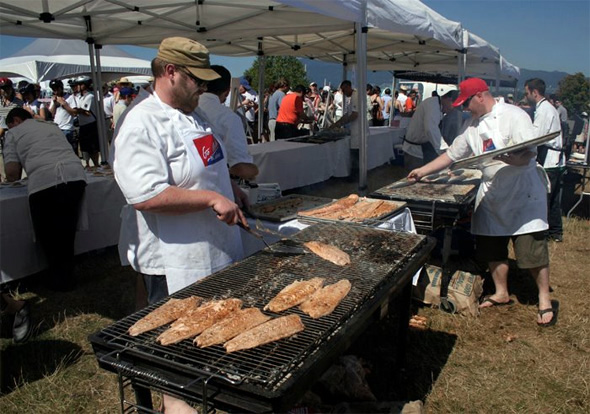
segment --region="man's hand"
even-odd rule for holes
[[[229,225],[234,225],[239,222],[240,222],[247,226],[247,221],[244,215],[238,205],[232,201],[221,195],[214,200],[212,207],[216,214],[219,219]]]
[[[493,158],[496,160],[498,160],[510,165],[517,166],[523,166],[528,165],[530,159],[535,157],[536,153],[532,151],[526,149],[524,150],[515,152],[508,154],[502,154]]]
[[[249,199],[247,194],[233,181],[231,183],[234,196],[235,201],[236,199],[236,204],[242,209],[247,210],[249,207]]]
[[[419,168],[415,169],[410,172],[407,177],[408,180],[414,181],[418,181],[423,177],[429,174],[425,173],[423,166]]]

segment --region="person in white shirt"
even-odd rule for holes
[[[238,107],[242,112],[246,119],[248,126],[248,132],[253,139],[254,143],[258,143],[259,141],[257,135],[257,116],[259,104],[259,97],[255,90],[251,87],[249,81],[243,77],[240,80],[239,90],[242,100]]]
[[[74,97],[71,95],[66,95],[64,91],[64,86],[62,81],[58,79],[53,79],[49,85],[53,92],[52,100],[49,109],[54,121],[63,133],[77,156],[78,152],[78,139],[75,133],[74,122],[74,117],[76,116],[75,103]]]
[[[253,180],[258,174],[258,168],[253,162],[253,157],[249,154],[248,149],[247,138],[242,127],[242,122],[241,118],[224,104],[231,89],[231,74],[225,67],[218,65],[214,65],[210,68],[220,75],[219,79],[208,82],[207,87],[207,91],[200,96],[199,101],[198,108],[202,110],[212,127],[215,134],[221,138],[227,150],[227,161],[231,175],[246,180]]]
[[[78,86],[79,91],[79,95],[74,95],[75,108],[78,118],[80,128],[79,133],[80,147],[86,164],[86,168],[90,168],[89,160],[92,160],[94,167],[99,167],[99,141],[97,121],[97,109],[93,93],[91,91],[92,81],[90,77],[86,76],[79,76],[74,80],[73,84]]]
[[[561,209],[561,191],[563,175],[566,169],[565,165],[566,159],[563,146],[563,134],[538,148],[537,160],[544,168],[549,178],[551,190],[548,196],[549,209],[548,214],[549,228],[547,232],[547,238],[557,242],[563,241],[563,231]],[[534,137],[542,136],[554,132],[561,131],[561,124],[559,115],[556,109],[545,97],[545,81],[535,78],[525,81],[525,95],[531,106],[535,105],[534,122],[535,131]]]
[[[26,110],[31,114],[34,119],[46,120],[46,109],[44,104],[38,100],[38,95],[40,92],[39,85],[29,84],[20,90],[24,102],[23,107]]]
[[[80,207],[86,184],[86,175],[78,157],[73,153],[63,134],[54,123],[32,119],[32,115],[23,108],[17,108],[10,111],[6,119],[9,130],[6,135],[4,158],[7,181],[15,181],[20,180],[23,168],[28,176],[27,187],[29,198],[30,213],[36,238],[46,256],[49,267],[47,281],[48,287],[57,290],[71,290],[75,287],[74,270],[74,243]]]
[[[404,165],[406,169],[411,170],[419,166],[424,165],[435,159],[438,155],[449,147],[442,136],[440,128],[441,123],[444,114],[450,112],[453,108],[452,104],[456,95],[452,91],[441,97],[435,96],[425,99],[418,107],[410,121],[402,147],[404,154]]]
[[[399,89],[400,89],[397,99],[400,103],[401,108],[405,108],[406,101],[408,97],[407,96],[408,90],[407,86],[403,85],[400,85]]]
[[[517,263],[520,268],[528,269],[536,281],[538,289],[538,305],[537,324],[543,328],[557,323],[558,302],[550,300],[549,285],[549,255],[544,233],[547,228],[546,178],[543,170],[537,167],[535,157],[535,147],[530,147],[525,151],[499,156],[481,165],[482,177],[474,208],[471,231],[476,237],[477,254],[481,260],[487,262],[495,285],[495,293],[483,299],[480,308],[499,306],[512,303],[508,292],[508,243],[512,240]],[[470,78],[460,83],[460,94],[454,105],[461,105],[472,113],[472,118],[466,130],[456,138],[448,150],[430,163],[409,173],[408,179],[415,180],[448,167],[453,161],[530,140],[534,135],[534,128],[528,115],[518,107],[504,103],[502,98],[494,99],[485,82],[478,78]]]
[[[156,57],[152,62],[154,81],[152,94],[142,89],[137,103],[132,104],[117,127],[113,147],[113,167],[115,178],[128,203],[122,211],[122,226],[119,243],[121,260],[142,275],[147,290],[149,303],[153,303],[229,265],[244,256],[237,222],[249,226],[238,204],[247,203],[247,196],[230,180],[227,164],[227,151],[222,141],[215,136],[198,105],[199,98],[206,89],[206,82],[218,79],[219,75],[210,68],[208,50],[198,42],[183,37],[172,37],[162,40]],[[167,413],[194,412],[185,402],[164,394],[162,411]]]

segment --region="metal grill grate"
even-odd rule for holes
[[[351,255],[352,264],[341,268],[310,253],[296,256],[279,256],[265,250],[198,282],[171,296],[179,298],[195,295],[210,299],[234,297],[242,299],[245,307],[252,306],[261,308],[285,286],[296,280],[323,276],[329,284],[347,277],[352,283],[352,290],[333,313],[316,321],[294,308],[279,314],[297,313],[301,316],[305,327],[304,331],[290,338],[249,350],[227,354],[222,346],[199,349],[189,340],[170,346],[161,346],[156,341],[157,336],[165,330],[166,326],[132,338],[126,333],[129,327],[160,304],[154,305],[121,320],[98,333],[101,340],[114,350],[120,349],[146,360],[156,360],[201,374],[205,373],[232,383],[248,382],[258,384],[268,389],[274,389],[283,377],[339,328],[342,323],[353,314],[357,308],[375,292],[388,276],[394,277],[396,271],[424,241],[423,237],[407,233],[395,233],[364,226],[329,224],[317,224],[299,233],[294,237],[301,241],[315,240],[336,245]]]

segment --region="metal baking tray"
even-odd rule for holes
[[[517,152],[526,148],[543,144],[550,141],[560,135],[560,130],[537,138],[522,142],[521,143],[494,150],[479,155],[466,158],[452,163],[449,168],[452,169],[461,168],[476,167],[485,161],[490,160],[499,155]]]
[[[250,206],[249,213],[256,218],[276,222],[282,222],[292,220],[297,218],[298,211],[316,208],[326,204],[331,203],[334,199],[296,194],[292,194],[287,196],[282,197],[262,203]]]
[[[375,222],[382,221],[387,218],[391,217],[400,212],[407,206],[407,202],[373,199],[374,198],[361,197],[357,203],[352,208],[358,205],[359,202],[371,203],[382,202],[386,205],[390,206],[390,209],[375,217],[366,218],[344,217],[340,218],[334,217],[331,218],[310,216],[305,214],[305,210],[300,211],[298,214],[298,219],[302,221],[325,223],[344,222],[355,223],[370,224]],[[341,216],[345,216],[349,209],[345,209],[338,212]],[[339,200],[334,200],[332,204]]]

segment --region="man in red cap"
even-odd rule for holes
[[[508,269],[508,243],[512,239],[518,267],[529,270],[536,281],[539,291],[539,309],[537,317],[538,325],[544,327],[554,325],[557,320],[558,302],[550,300],[549,287],[549,261],[547,243],[543,234],[547,228],[547,188],[543,173],[536,170],[536,147],[529,147],[527,150],[500,156],[480,164],[482,177],[475,203],[471,231],[476,237],[477,254],[481,260],[487,262],[497,291],[482,300],[480,308],[511,304],[507,285]],[[529,116],[521,109],[513,105],[506,104],[502,98],[496,99],[492,96],[486,83],[478,78],[470,78],[460,83],[460,94],[453,106],[461,105],[472,113],[473,118],[465,131],[457,137],[448,150],[433,161],[422,167],[411,171],[407,178],[415,180],[446,168],[453,162],[464,158],[527,141],[535,137],[535,131]]]

